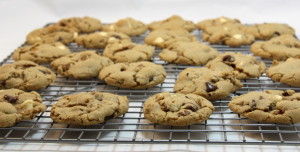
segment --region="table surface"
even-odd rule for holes
[[[2,19],[0,26],[0,62],[24,42],[27,34],[34,29],[41,27],[47,23],[57,21],[63,18],[78,16],[89,16],[97,18],[106,23],[114,22],[121,18],[130,17],[140,20],[146,23],[156,20],[162,20],[174,14],[178,14],[184,18],[196,22],[206,19],[224,16],[240,19],[244,23],[253,23],[274,22],[290,24],[296,31],[297,35],[300,35],[300,21],[295,17],[299,16],[298,8],[300,1],[293,0],[289,1],[273,0],[267,0],[263,1],[255,0],[250,1],[240,0],[233,0],[229,1],[215,0],[206,1],[200,0],[146,0],[142,1],[138,0],[112,0],[108,1],[100,0],[21,0],[0,0],[0,15]],[[160,144],[156,145],[148,144],[70,144],[40,143],[0,143],[0,150],[9,151],[19,150],[28,151],[108,151],[180,151],[184,150],[195,151],[207,151],[211,150],[226,151],[238,150],[241,151],[248,151],[259,150],[276,152],[277,151],[299,151],[300,149],[295,146],[279,146],[273,145],[269,146],[259,145],[220,145],[198,144]]]

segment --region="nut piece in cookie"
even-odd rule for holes
[[[226,17],[222,16],[223,17],[219,17],[214,19],[209,19],[203,20],[197,23],[197,25],[200,30],[204,30],[209,27],[214,26],[218,26],[228,24],[240,24],[240,21],[236,19]]]
[[[90,51],[83,51],[70,54],[57,59],[52,62],[51,63],[51,67],[55,70],[61,75],[68,77],[71,77],[77,79],[85,79],[97,77],[100,71],[101,70],[105,67],[109,65],[114,64],[113,63],[109,58],[99,55],[94,51],[88,50]]]
[[[29,45],[21,47],[16,50],[13,55],[13,59],[16,61],[21,60],[27,60],[32,61],[39,64],[48,63],[49,63],[58,58],[71,53],[68,47],[67,47],[63,44],[59,42],[55,42],[55,43],[44,44],[40,44],[38,43],[33,45]]]
[[[116,41],[108,44],[105,48],[103,54],[103,56],[105,56],[109,58],[116,63],[121,63],[127,62],[129,63],[141,61],[145,61],[149,60],[153,57],[155,49],[153,46],[150,46],[146,44],[139,45],[128,41]]]
[[[113,94],[94,91],[95,92],[83,92],[75,94],[67,95],[60,98],[57,103],[54,104],[51,110],[51,114],[50,116],[53,121],[66,124],[85,125],[84,126],[97,124],[99,123],[103,123],[108,120],[115,118],[124,114],[128,111],[129,105],[128,100],[126,96],[121,96]]]
[[[138,36],[144,33],[148,30],[148,26],[146,25],[142,22],[129,17],[128,18],[122,19],[118,21],[117,22],[112,24],[104,25],[102,29],[104,31],[111,31],[123,33],[129,36]]]
[[[208,61],[213,59],[218,55],[218,51],[215,49],[207,45],[203,44],[199,42],[175,42],[167,48],[162,50],[164,51],[159,53],[159,57],[163,60],[171,63],[184,64],[199,65],[203,65],[207,63]]]
[[[6,64],[0,67],[0,89],[4,89],[15,88],[23,90],[38,90],[42,89],[46,87],[51,83],[53,82],[56,77],[56,75],[49,69],[45,67],[39,65],[31,61],[21,60],[15,62],[11,64]]]
[[[270,39],[272,40],[266,41],[258,41],[252,44],[250,49],[253,54],[265,58],[270,58],[276,60],[285,60],[290,57],[292,57],[296,58],[300,57],[300,41],[293,36],[291,35],[283,35]]]
[[[195,30],[196,29],[196,25],[191,21],[185,20],[181,17],[176,15],[174,15],[164,20],[159,21],[155,21],[150,24],[149,27],[150,30],[176,30],[181,29],[186,30],[190,32]]]
[[[240,88],[242,87],[241,81],[237,79],[233,72],[219,71],[214,71],[207,68],[186,68],[186,69],[182,71],[179,75],[179,77],[176,82],[174,88],[174,92],[179,93],[187,94],[191,93],[199,95],[204,97],[209,100],[222,99],[226,97],[231,93],[235,92],[236,91]]]
[[[89,33],[101,30],[102,26],[102,25],[101,21],[95,18],[89,17],[84,17],[80,18],[78,17],[74,17],[72,18],[68,18],[60,20],[56,25],[57,25],[68,28],[72,28],[76,29],[77,32],[82,33]]]
[[[206,67],[212,70],[234,72],[237,78],[240,79],[246,79],[250,78],[259,77],[264,73],[266,69],[266,65],[262,62],[257,62],[256,58],[250,55],[246,55],[242,53],[238,52],[239,53],[229,52],[225,52],[227,53],[221,54],[211,61],[206,64]]]
[[[120,41],[126,41],[131,42],[131,41],[130,37],[122,33],[112,32],[97,32],[95,33],[94,33],[83,35],[78,36],[75,41],[77,44],[87,48],[105,48],[106,46],[109,42]]]
[[[175,30],[171,31],[165,30],[157,30],[150,32],[150,33],[145,39],[145,43],[151,45],[156,46],[162,48],[166,48],[173,44],[174,43],[180,41],[188,42],[192,42],[197,41],[197,38],[192,34],[184,30]]]
[[[121,87],[119,88],[138,89],[149,88],[161,83],[165,80],[166,76],[166,73],[164,67],[160,65],[150,62],[144,61],[140,61],[142,62],[128,63],[119,63],[111,65],[106,67],[102,70],[101,71],[98,78],[104,81],[108,84],[114,86]]]
[[[280,82],[288,85],[300,87],[300,59],[290,58],[285,61],[279,62],[275,60],[272,65],[267,71],[267,76],[271,78],[274,81]]]
[[[29,92],[25,92],[21,90],[15,89],[10,89],[6,90],[0,90],[0,127],[10,127],[14,125],[16,123],[23,120],[28,120],[32,119],[38,114],[45,111],[46,109],[46,105],[42,104],[42,99],[40,95],[36,92],[35,91]]]
[[[151,121],[151,122],[165,125],[178,126],[185,126],[194,124],[202,122],[208,119],[215,109],[211,102],[204,98],[200,96],[193,94],[186,94],[176,93],[172,94],[168,92],[164,92],[155,95],[147,99],[148,100],[144,103],[143,110],[145,118]]]
[[[229,104],[229,108],[235,113],[241,114],[243,116],[248,118],[259,122],[280,123],[289,124],[296,123],[300,122],[300,93],[295,93],[295,91],[291,90],[279,91],[281,90],[267,90],[263,92],[258,92],[254,91],[237,97],[232,98],[231,102]]]

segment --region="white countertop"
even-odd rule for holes
[[[174,14],[178,14],[184,18],[196,22],[206,19],[224,16],[240,19],[244,23],[254,23],[273,22],[286,23],[296,29],[298,37],[300,34],[300,28],[299,11],[300,1],[293,0],[289,1],[273,0],[264,0],[266,1],[254,0],[249,1],[241,0],[233,0],[229,1],[215,0],[206,1],[202,0],[143,0],[83,0],[0,0],[0,16],[2,19],[0,26],[0,59],[1,61],[11,53],[15,49],[24,42],[27,34],[34,29],[44,26],[46,23],[58,21],[63,18],[78,16],[89,16],[97,18],[105,23],[114,22],[121,18],[130,17],[140,20],[146,23],[150,23],[151,21],[164,19]],[[158,144],[154,145],[148,144],[70,144],[40,143],[0,143],[0,150],[9,151],[19,150],[32,151],[113,151],[181,151],[185,150],[194,151],[227,151],[231,152],[235,150],[241,151],[245,151],[263,150],[264,152],[289,151],[299,151],[299,148],[295,146],[278,146],[274,145],[268,146],[246,145],[225,145],[203,144]]]

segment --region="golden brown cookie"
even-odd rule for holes
[[[149,27],[150,30],[173,30],[182,29],[186,30],[190,32],[196,29],[196,25],[191,21],[184,20],[182,17],[175,15],[172,16],[164,20],[159,21],[155,21],[150,24]]]
[[[201,21],[197,23],[197,25],[200,30],[204,30],[209,27],[216,26],[218,26],[228,24],[240,24],[240,21],[237,19],[235,19],[227,17],[221,16],[223,17],[220,17],[212,19],[206,19]]]
[[[74,17],[70,18],[66,18],[59,21],[59,22],[55,24],[63,27],[72,28],[76,29],[77,32],[84,33],[89,33],[101,30],[102,26],[102,25],[101,21],[95,18],[89,17],[81,17],[83,18],[77,17]]]

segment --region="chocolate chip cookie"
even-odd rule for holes
[[[129,17],[128,18],[122,19],[118,21],[117,22],[112,24],[104,25],[102,29],[104,31],[113,31],[123,33],[129,36],[138,36],[144,33],[148,30],[148,26],[146,25],[142,22]]]
[[[267,76],[271,78],[274,81],[280,82],[288,85],[300,87],[300,59],[290,58],[285,61],[281,62],[279,62],[275,60],[272,65],[267,71]]]
[[[259,122],[280,123],[289,124],[296,123],[300,123],[300,93],[296,93],[292,90],[287,90],[283,91],[279,90],[267,90],[263,92],[258,92],[254,91],[237,97],[232,98],[231,102],[229,104],[229,108],[235,113],[241,114],[243,116],[248,118]]]
[[[268,40],[274,37],[287,34],[291,35],[295,35],[295,31],[293,28],[286,24],[270,23],[264,23],[262,24],[257,24],[250,26],[246,26],[243,28],[245,32],[251,34],[255,36],[255,39],[266,40]]]
[[[229,24],[240,24],[240,21],[238,19],[228,18],[230,17],[226,17],[222,16],[224,17],[220,17],[212,19],[206,19],[201,21],[197,23],[197,27],[201,30],[204,30],[209,27],[222,25]]]
[[[163,82],[164,81],[166,77],[166,73],[164,67],[160,65],[153,63],[145,61],[140,61],[142,62],[128,63],[119,63],[111,65],[106,67],[100,72],[99,77],[100,79],[105,81],[106,83],[110,85],[115,86],[122,88],[135,89],[140,89],[152,87]]]
[[[206,28],[201,35],[203,40],[208,42],[211,44],[223,44],[228,45],[234,47],[238,47],[242,45],[247,45],[253,43],[254,41],[255,40],[253,35],[247,33],[242,30],[243,26],[244,25],[238,24],[225,24],[227,25],[223,25],[207,27]]]
[[[0,127],[10,127],[14,125],[17,122],[24,120],[28,120],[32,119],[38,114],[45,111],[46,110],[46,106],[42,103],[42,99],[40,95],[36,92],[35,91],[29,92],[25,92],[21,90],[15,89],[10,89],[6,90],[0,90]]]
[[[213,60],[207,63],[206,67],[212,70],[223,71],[230,71],[234,72],[237,78],[240,79],[246,79],[250,78],[259,77],[264,73],[266,69],[266,65],[262,62],[258,62],[255,57],[238,52],[238,53],[231,52],[227,52],[223,54],[221,54],[218,56]]]
[[[196,25],[191,21],[185,20],[181,17],[176,15],[174,15],[164,20],[159,21],[155,21],[150,24],[149,27],[150,30],[156,30],[160,29],[167,30],[182,29],[186,30],[190,32],[196,29]]]
[[[60,20],[57,24],[56,22],[56,24],[63,27],[71,28],[75,28],[77,32],[84,33],[88,33],[97,31],[101,30],[102,26],[102,25],[101,21],[95,18],[89,17],[81,17],[83,18],[77,17],[71,17],[73,18],[68,18]]]
[[[145,43],[151,45],[156,46],[162,48],[166,48],[172,44],[179,41],[190,42],[198,41],[196,40],[198,39],[194,36],[196,35],[191,34],[188,32],[184,30],[174,30],[170,31],[166,30],[157,30],[150,32],[150,34],[144,39]]]
[[[171,63],[184,64],[199,65],[203,65],[207,63],[209,61],[213,59],[218,55],[218,51],[215,49],[209,46],[199,42],[175,42],[167,48],[165,49],[161,52],[159,54],[160,59]]]
[[[49,63],[58,58],[71,53],[68,47],[67,47],[63,44],[59,42],[55,42],[57,43],[42,44],[36,43],[38,44],[24,46],[19,48],[15,51],[13,55],[13,59],[16,61],[21,60],[27,60],[32,61],[36,63],[42,64],[45,63]]]
[[[130,37],[122,33],[112,32],[98,32],[94,33],[85,35],[81,35],[77,37],[75,41],[77,44],[87,48],[94,48],[96,49],[101,48],[105,48],[106,46],[109,42],[120,41],[131,41]]]
[[[99,55],[94,51],[81,51],[83,52],[79,52],[73,53],[57,59],[52,62],[51,63],[51,67],[55,70],[61,75],[78,79],[85,79],[97,77],[100,71],[101,70],[105,67],[109,65],[114,64],[113,63],[109,58]]]
[[[187,94],[191,93],[199,95],[204,97],[209,100],[222,99],[226,97],[231,93],[232,93],[236,91],[243,86],[240,81],[241,80],[238,80],[232,72],[224,72],[214,71],[207,68],[187,68],[181,72],[175,84],[174,88],[174,92],[179,93]]]
[[[186,94],[176,93],[172,94],[168,92],[164,92],[155,95],[147,99],[148,100],[144,103],[143,110],[145,118],[149,120],[154,123],[157,123],[165,125],[178,126],[185,126],[194,124],[202,122],[208,119],[213,112],[214,111],[214,107],[211,102],[204,98],[200,96],[193,94]]]
[[[26,43],[30,44],[41,43],[46,43],[61,42],[65,44],[67,44],[73,42],[78,35],[77,30],[73,28],[63,27],[55,24],[46,27],[37,29],[29,33],[26,38]]]
[[[256,42],[251,45],[251,52],[255,55],[260,56],[264,58],[270,58],[276,60],[285,60],[290,57],[300,57],[300,43],[298,39],[291,35],[283,35],[270,39],[272,40],[266,41],[260,41]]]
[[[83,92],[75,94],[67,95],[60,98],[57,103],[54,104],[51,110],[51,114],[50,116],[53,121],[66,124],[85,125],[84,126],[97,124],[99,123],[103,123],[108,120],[115,118],[124,114],[128,111],[129,105],[128,100],[126,96],[121,96],[109,93],[104,93],[95,91],[93,92]]]
[[[131,62],[145,61],[150,60],[154,54],[155,49],[153,46],[145,45],[147,44],[140,45],[127,41],[116,41],[108,44],[105,48],[103,54],[103,56],[105,56],[109,58],[116,63],[124,62],[133,63]]]
[[[44,88],[54,81],[56,77],[56,75],[49,69],[45,67],[39,65],[31,61],[21,60],[15,62],[11,64],[6,64],[0,67],[0,89],[4,89],[15,88],[23,90],[39,90]]]

